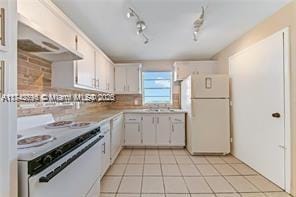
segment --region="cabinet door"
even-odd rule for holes
[[[123,123],[123,119],[122,115],[120,115],[113,119],[113,126],[111,136],[111,156],[113,160],[115,156],[116,158],[116,154],[119,153],[119,149],[120,149],[122,144],[121,143],[122,136],[123,130],[123,126],[122,121]]]
[[[147,114],[142,116],[141,131],[142,129],[143,143],[145,145],[156,145],[156,132],[155,123],[155,119],[154,115],[151,115]]]
[[[185,124],[184,122],[182,123],[172,123],[172,127],[171,138],[171,145],[176,146],[185,146]]]
[[[127,66],[126,68],[127,84],[126,91],[129,93],[139,93],[140,91],[140,78],[139,67],[137,66]]]
[[[142,143],[142,139],[140,125],[139,123],[125,123],[125,145],[141,145]]]
[[[115,91],[118,93],[123,93],[125,91],[126,87],[126,68],[122,66],[118,66],[116,67],[115,68]]]
[[[113,92],[114,90],[114,66],[112,62],[108,62],[108,78],[107,83],[108,87],[108,91]]]
[[[171,125],[170,116],[168,115],[158,115],[156,116],[157,140],[157,145],[170,145],[170,139],[171,129]]]
[[[7,51],[7,31],[6,31],[8,23],[7,22],[8,13],[7,15],[8,7],[8,0],[1,0],[0,3],[0,51]]]
[[[102,90],[100,91],[105,91],[106,89],[106,82],[105,84],[106,77],[106,73],[105,62],[104,57],[100,54],[102,53],[96,52],[96,57],[95,61],[96,67],[96,85],[97,89]]]
[[[77,45],[77,50],[83,54],[84,58],[81,60],[76,61],[77,63],[77,78],[78,76],[77,84],[80,85],[94,88],[95,86],[95,56],[94,58],[95,53],[94,48],[86,41],[83,38],[79,37],[78,36]]]
[[[108,133],[107,131],[104,135],[103,142],[102,140],[101,157],[101,177],[103,177],[106,172],[111,164],[111,159],[110,161],[111,155],[111,146],[110,141],[111,143],[110,134],[110,129]]]

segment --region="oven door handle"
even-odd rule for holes
[[[95,140],[91,143],[81,150],[76,154],[66,161],[60,166],[55,169],[46,175],[39,178],[39,182],[43,183],[47,183],[48,182],[57,175],[64,169],[68,166],[78,158],[92,147],[104,137],[102,136],[101,136]]]

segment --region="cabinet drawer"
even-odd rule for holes
[[[126,114],[125,117],[125,123],[140,123],[141,121],[141,116],[140,115],[132,114]]]
[[[185,122],[185,115],[183,114],[175,114],[177,115],[172,115],[171,117],[171,121],[174,123],[181,123]]]

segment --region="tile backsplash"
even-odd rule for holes
[[[52,113],[56,120],[65,120],[72,119],[89,114],[98,113],[102,113],[107,110],[114,109],[134,109],[146,108],[142,104],[142,95],[116,95],[116,102],[112,103],[72,103],[60,104],[38,103],[18,103],[18,117]],[[47,61],[23,51],[19,49],[18,54],[18,94],[71,94],[92,93],[87,91],[56,88],[51,88],[51,76],[52,72],[51,67],[51,62]],[[172,108],[180,108],[180,84],[174,82],[173,95],[173,103]]]

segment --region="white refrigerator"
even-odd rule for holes
[[[229,88],[229,79],[228,75],[207,75],[195,74],[190,76],[181,83],[181,105],[182,109],[188,112],[186,121],[187,131],[187,142],[186,147],[191,154],[228,154],[230,151],[230,121]]]

